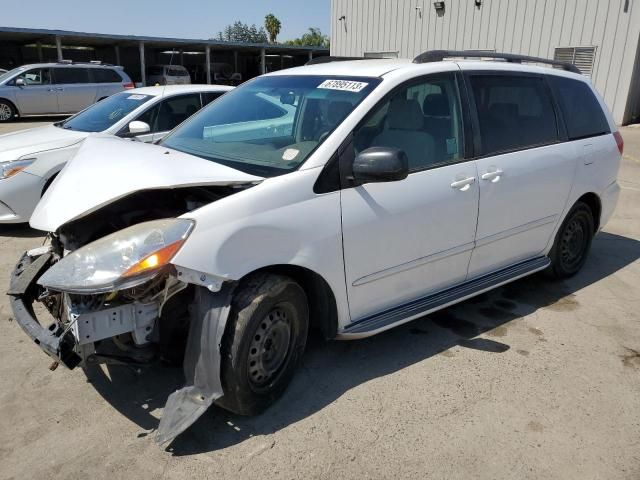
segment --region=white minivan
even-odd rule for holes
[[[609,113],[590,83],[573,65],[507,54],[490,54],[502,61],[446,60],[474,53],[435,51],[410,60],[330,61],[277,72],[249,81],[191,117],[156,146],[104,138],[88,139],[37,207],[30,225],[50,234],[50,243],[23,254],[13,274],[9,293],[16,321],[47,354],[68,367],[118,362],[138,365],[152,358],[184,356],[186,386],[169,397],[156,440],[168,442],[194,422],[213,403],[247,416],[263,411],[283,393],[302,357],[309,329],[314,326],[328,338],[355,339],[370,336],[545,268],[558,279],[576,274],[585,263],[593,237],[612,215],[620,191],[616,179],[624,144]],[[42,303],[55,319],[49,328],[41,327],[33,312],[35,303]],[[524,62],[547,63],[559,68],[524,66]]]
[[[191,84],[191,78],[189,73],[186,68],[180,65],[154,65],[146,68],[146,81],[148,85],[174,85]]]

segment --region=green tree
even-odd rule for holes
[[[265,16],[265,22],[264,26],[269,36],[269,41],[272,43],[276,43],[277,36],[280,32],[281,28],[281,24],[280,20],[271,13]]]
[[[237,21],[232,24],[225,27],[222,31],[218,32],[216,39],[223,41],[246,43],[267,43],[267,34],[263,27],[258,28],[255,24],[250,26],[240,21]]]
[[[300,38],[293,39],[285,42],[286,45],[297,46],[316,46],[329,48],[330,42],[328,36],[322,34],[321,30],[318,28],[310,27],[308,33],[303,34]]]

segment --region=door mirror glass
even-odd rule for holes
[[[353,163],[353,177],[357,184],[398,181],[405,179],[409,173],[407,156],[404,151],[396,148],[386,147],[371,147],[359,153],[356,157]]]
[[[26,86],[25,80],[23,78],[19,78],[15,80],[15,85],[19,87],[23,87]]]
[[[129,131],[129,135],[132,136],[144,134],[149,133],[151,129],[149,125],[145,122],[139,121],[133,121],[128,124]]]

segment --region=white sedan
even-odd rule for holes
[[[68,160],[75,154],[82,141],[92,133],[98,133],[139,140],[145,142],[154,142],[164,137],[169,131],[213,100],[234,87],[214,85],[177,85],[161,87],[148,87],[129,90],[115,94],[89,107],[66,120],[42,127],[0,135],[0,223],[27,223],[42,195]]]

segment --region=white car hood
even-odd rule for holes
[[[26,155],[31,155],[43,151],[67,147],[72,145],[81,141],[89,135],[89,133],[62,129],[49,124],[48,126],[41,127],[0,135],[0,162],[11,161],[16,160]]]
[[[86,215],[116,200],[134,192],[143,190],[201,185],[229,185],[259,182],[264,178],[244,173],[226,166],[160,146],[111,137],[90,135],[83,143],[73,159],[69,161],[40,201],[31,217],[30,224],[33,228],[45,231],[55,231],[63,224]]]

